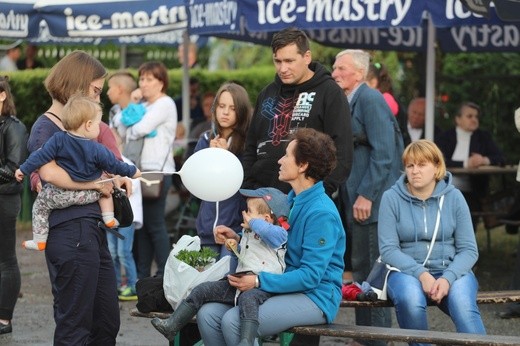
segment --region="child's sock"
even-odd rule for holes
[[[29,250],[36,250],[41,251],[45,250],[46,246],[46,242],[32,240],[29,240],[22,242],[22,247]]]
[[[102,216],[105,226],[109,227],[110,228],[116,228],[119,226],[119,222],[114,217],[114,213],[112,212],[102,212]]]

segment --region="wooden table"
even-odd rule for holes
[[[483,216],[484,224],[487,234],[487,249],[490,250],[491,242],[490,230],[503,224],[499,219],[504,216],[509,212],[508,208],[514,203],[516,196],[515,197],[516,186],[507,186],[505,180],[503,180],[501,191],[493,194],[489,192],[482,202],[482,211],[476,212],[472,211],[472,215]],[[456,167],[448,168],[446,169],[454,175],[463,175],[470,176],[479,175],[500,176],[503,178],[507,175],[512,175],[516,176],[518,166],[514,165],[510,165],[506,166],[482,166],[478,168],[462,168]]]
[[[482,166],[478,168],[462,168],[456,167],[448,168],[446,169],[454,175],[492,175],[509,174],[516,173],[518,166],[514,165],[509,165],[507,166]]]

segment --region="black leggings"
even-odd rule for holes
[[[0,319],[11,320],[13,315],[14,308],[17,301],[21,283],[19,268],[16,255],[16,222],[21,206],[21,198],[19,194],[14,194],[4,195],[0,195],[0,281]]]

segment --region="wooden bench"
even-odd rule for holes
[[[479,335],[450,332],[415,330],[395,328],[388,328],[365,326],[334,324],[303,326],[294,327],[280,334],[279,343],[282,346],[289,346],[293,334],[314,335],[374,340],[410,342],[414,341],[438,344],[453,345],[520,345],[520,336]],[[477,304],[499,304],[516,302],[520,302],[520,290],[509,291],[483,291],[478,293],[477,300]],[[392,301],[351,301],[343,300],[339,307],[393,307]],[[130,312],[130,316],[151,318],[155,317],[166,318],[171,314],[167,312],[157,312],[143,313],[133,308]],[[176,340],[169,344],[173,346],[180,344],[178,333]],[[197,345],[203,345],[200,341]]]
[[[484,291],[478,292],[477,299],[477,304],[500,304],[507,303],[520,302],[520,290],[507,290],[505,291]],[[354,301],[342,300],[339,307],[393,307],[393,303],[390,301],[380,301],[382,300],[374,301]]]
[[[497,345],[520,345],[520,336],[508,336],[486,335],[471,334],[450,332],[415,330],[395,328],[387,328],[366,326],[331,324],[324,325],[302,326],[292,328],[287,332],[308,335],[314,335],[338,337],[353,338],[367,340],[399,341],[404,342],[419,342],[448,345],[480,345],[484,346]]]

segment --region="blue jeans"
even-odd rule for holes
[[[0,319],[12,320],[14,308],[16,304],[21,284],[20,272],[16,255],[16,220],[21,207],[21,198],[19,193],[13,194],[1,194],[0,197],[0,262]]]
[[[351,257],[353,278],[355,282],[361,283],[366,280],[374,263],[379,256],[377,228],[377,223],[372,223],[364,225],[354,222],[350,226],[350,230],[352,234],[352,255]],[[390,308],[355,308],[356,325],[374,326],[383,327],[391,327],[391,313]],[[374,340],[361,340],[355,339],[365,345],[376,346],[385,346],[387,342]]]
[[[275,335],[292,327],[300,325],[309,325],[322,324],[326,323],[326,319],[323,313],[312,300],[305,295],[300,293],[293,294],[285,294],[273,296],[260,305],[259,312],[259,323],[258,336],[264,336]],[[231,346],[239,344],[240,340],[240,320],[238,307],[219,303],[207,303],[202,306],[197,315],[197,321],[200,332],[205,345],[220,346]]]
[[[428,330],[427,309],[427,298],[422,288],[420,281],[413,276],[399,272],[392,272],[389,277],[388,282],[388,297],[393,301],[399,326],[405,329],[409,329]],[[486,334],[486,333],[476,301],[478,286],[477,280],[472,272],[454,281],[449,290],[448,294],[441,302],[438,306],[444,313],[450,316],[455,325],[456,331],[460,333],[465,333]],[[412,343],[409,345],[424,345],[426,344]],[[441,276],[440,273],[433,276],[437,278]]]
[[[108,247],[114,264],[117,283],[117,288],[121,287],[121,266],[123,266],[126,276],[126,284],[127,286],[135,289],[135,285],[137,280],[137,272],[135,263],[132,252],[135,228],[133,223],[131,226],[119,228],[118,232],[125,237],[125,239],[121,239],[109,232],[107,233]]]
[[[137,247],[137,271],[139,279],[151,276],[151,269],[153,260],[155,260],[157,267],[157,271],[155,275],[159,276],[163,276],[164,272],[164,267],[171,249],[169,236],[167,232],[165,220],[165,210],[167,193],[170,188],[173,180],[165,178],[163,181],[163,189],[159,198],[155,200],[143,199],[143,227],[136,233]]]

